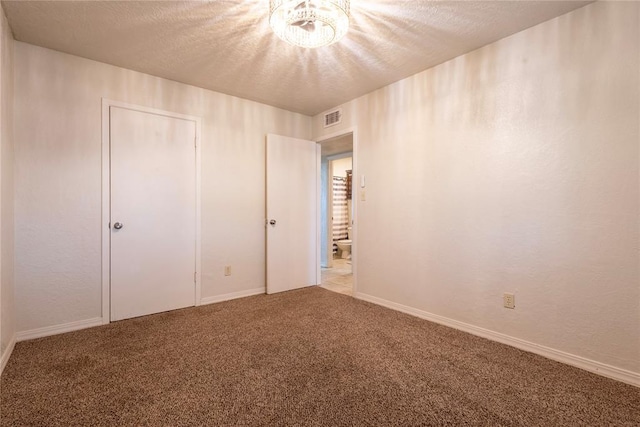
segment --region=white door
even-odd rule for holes
[[[196,154],[195,150],[196,122],[188,120],[112,106],[110,112],[111,267],[110,276],[111,320],[124,319],[195,305],[196,215]]]
[[[319,188],[320,148],[316,142],[268,134],[266,155],[267,163],[266,189],[267,237],[267,294],[320,284],[319,223]]]

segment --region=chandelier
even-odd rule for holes
[[[270,25],[276,35],[290,44],[307,48],[313,48],[330,45],[341,39],[347,32],[349,25],[349,18],[350,0],[270,0]]]

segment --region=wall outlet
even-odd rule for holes
[[[231,266],[225,266],[224,269],[224,275],[226,276],[230,276],[231,274]]]
[[[504,293],[503,296],[503,305],[505,308],[514,309],[515,307],[515,295],[512,293]]]

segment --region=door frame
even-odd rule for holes
[[[110,323],[111,312],[110,307],[111,268],[110,263],[111,257],[110,228],[111,200],[110,169],[110,106],[136,111],[191,121],[195,122],[195,162],[196,184],[196,206],[195,281],[194,305],[198,307],[201,303],[201,117],[186,115],[178,113],[102,98],[102,128],[101,133],[102,155],[102,180],[101,184],[102,198],[101,234],[102,244],[101,256],[102,313],[102,324]]]
[[[321,212],[321,235],[324,227],[324,236],[320,238],[324,239],[326,243],[325,247],[324,254],[321,253],[321,269],[322,267],[322,256],[326,257],[326,264],[325,268],[333,268],[332,231],[333,220],[332,216],[333,208],[333,202],[332,191],[333,193],[332,183],[333,167],[332,162],[327,155],[325,158],[326,164],[326,175],[325,180],[320,184],[326,188],[326,194],[320,196],[324,198],[325,206],[322,205],[323,200],[321,200],[320,209],[324,208],[324,212]],[[320,251],[322,252],[322,239],[320,243]],[[322,217],[323,213],[325,217],[325,221],[322,221]]]
[[[357,126],[352,126],[332,133],[315,137],[314,140],[319,144],[325,141],[352,134],[352,222],[352,236],[351,259],[353,282],[353,297],[357,297],[357,255],[359,243],[358,234],[358,215],[359,195],[362,188],[360,184],[362,181],[358,180],[359,175],[358,162],[358,135]],[[321,171],[318,169],[318,182],[321,182]],[[320,239],[318,242],[318,254],[321,250]],[[318,267],[320,264],[320,259],[318,256]],[[329,229],[326,233],[328,234],[332,231]],[[326,178],[329,180],[329,176]]]

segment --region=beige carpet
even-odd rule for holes
[[[113,323],[100,327],[17,344],[1,380],[1,426],[110,425],[186,426],[191,425],[370,425],[422,425],[621,426],[640,426],[640,389],[467,334],[319,288],[311,288],[270,296],[259,296]]]

